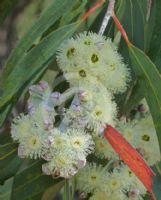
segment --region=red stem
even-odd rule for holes
[[[121,33],[127,44],[127,45],[131,45],[131,42],[130,42],[126,33],[122,25],[119,20],[115,14],[114,12],[112,16],[117,26]]]
[[[95,5],[86,12],[82,18],[83,22],[84,21],[92,14],[105,3],[105,0],[99,0]]]

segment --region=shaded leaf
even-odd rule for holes
[[[148,54],[153,61],[157,66],[160,72],[161,72],[161,55],[160,57],[161,53],[161,24],[160,20],[161,16],[161,1],[159,0],[154,0],[153,3],[153,7],[155,7],[155,10],[153,24],[155,25],[154,28],[152,37],[150,47],[150,52],[149,50]]]
[[[20,0],[1,0],[0,3],[0,24],[2,24],[2,23],[5,19],[10,13],[14,8],[19,1]]]
[[[156,67],[148,57],[140,50],[132,45],[130,45],[129,48],[130,57],[133,65],[134,72],[136,73],[142,92],[145,97],[150,108],[150,109],[154,122],[157,133],[160,146],[161,149],[161,146],[161,99],[161,77]]]
[[[50,176],[43,175],[42,172],[41,167],[43,162],[41,161],[34,161],[32,164],[17,174],[16,175],[14,179],[13,185],[12,196],[11,200],[16,200],[20,199],[22,200],[26,200],[33,199],[31,200],[41,199],[40,197],[42,196],[46,189],[50,187],[51,186],[58,184],[63,179],[55,179],[55,180]]]
[[[8,179],[7,181],[5,181],[4,185],[0,185],[0,200],[10,200],[11,199],[11,195],[13,182],[13,178]]]
[[[153,179],[154,185],[153,186],[153,190],[156,196],[156,199],[159,200],[160,199],[161,185],[161,163],[157,163],[153,168],[154,172],[155,170],[156,175]]]
[[[130,94],[128,94],[125,101],[123,102],[122,103],[121,113],[123,114],[127,114],[131,112],[130,111],[136,107],[142,99],[143,99],[144,95],[142,91],[142,88],[141,88],[139,83],[137,82],[135,86],[134,84],[134,86],[130,92]]]
[[[57,194],[59,190],[60,192],[60,190],[64,184],[64,181],[62,181],[53,186],[49,187],[43,195],[42,198],[42,200],[53,200],[53,199]]]
[[[77,5],[76,3],[73,8],[71,6],[71,10],[68,10],[68,12],[63,14],[62,18],[61,18],[59,26],[62,26],[69,23],[75,18],[78,16],[83,15],[84,10],[85,12],[85,7],[87,3],[87,0],[82,0],[84,1],[77,1]]]
[[[75,31],[79,25],[79,23],[75,23],[68,25],[60,28],[50,34],[45,38],[34,48],[29,51],[20,61],[16,66],[14,69],[0,84],[1,91],[0,92],[0,107],[1,111],[12,99],[12,103],[16,102],[16,98],[20,96],[21,92],[26,88],[35,77],[38,73],[46,69],[47,69],[48,65],[54,58],[54,56],[55,52],[64,39],[65,39],[71,36]]]
[[[20,62],[24,55],[26,55],[28,51],[32,46],[32,45],[36,45],[39,41],[44,32],[51,26],[66,12],[72,7],[75,2],[76,1],[69,0],[63,1],[65,0],[57,0],[55,1],[54,1],[39,19],[28,31],[20,41],[14,50],[11,54],[5,67],[5,70],[3,76],[5,76],[11,72],[16,66],[17,62]]]
[[[19,168],[22,162],[22,161],[17,155],[17,144],[13,143],[12,140],[9,135],[3,134],[1,134],[0,137],[0,171],[0,183],[3,183],[4,181],[12,176],[14,176],[17,171]]]

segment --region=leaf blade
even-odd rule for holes
[[[150,108],[151,113],[153,118],[156,130],[159,142],[160,148],[161,150],[161,126],[160,122],[161,118],[161,92],[160,94],[161,88],[161,77],[156,67],[153,63],[145,54],[145,53],[134,46],[130,44],[129,48],[129,52],[130,56],[133,66],[134,72],[136,73],[140,86],[142,89],[142,91],[147,101]]]
[[[0,109],[3,110],[11,101],[12,99],[12,104],[17,101],[16,100],[16,95],[19,96],[22,91],[23,90],[27,87],[36,74],[45,69],[47,69],[49,63],[54,59],[54,55],[56,50],[63,40],[69,37],[74,33],[78,26],[79,26],[80,22],[70,24],[62,27],[53,32],[49,35],[40,43],[34,48],[26,54],[16,67],[4,80],[0,82],[0,89],[1,87],[0,96]]]
[[[34,199],[38,196],[40,197],[45,191],[48,188],[53,185],[56,185],[62,181],[62,179],[53,180],[51,176],[49,176],[43,175],[41,169],[42,161],[35,161],[29,166],[28,167],[17,174],[16,175],[14,179],[13,186],[12,195],[11,200],[15,200],[19,199],[23,200],[30,199]]]

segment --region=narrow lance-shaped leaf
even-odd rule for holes
[[[1,134],[0,137],[0,183],[3,183],[4,181],[12,176],[14,176],[17,171],[19,168],[22,161],[17,155],[17,144],[13,143],[11,137],[10,139],[10,135],[5,134]]]
[[[20,200],[33,199],[31,200],[41,199],[42,196],[45,191],[50,187],[56,185],[62,181],[62,179],[55,179],[55,180],[50,176],[44,175],[42,172],[42,161],[34,161],[26,168],[20,172],[16,174],[16,175],[14,178],[11,200],[15,200],[22,199]]]
[[[161,25],[160,21],[161,15],[160,9],[161,11],[161,2],[160,0],[156,0],[154,1],[153,2],[153,7],[155,8],[155,12],[152,12],[153,16],[154,14],[153,20],[154,28],[151,41],[150,45],[150,49],[148,53],[149,56],[156,65],[161,73],[161,55],[160,57],[161,53]]]
[[[72,0],[65,0],[67,1],[61,0],[57,0],[53,2],[49,7],[38,20],[28,31],[20,41],[14,50],[11,54],[5,67],[4,73],[2,78],[5,79],[5,76],[10,73],[13,69],[17,67],[16,65],[23,57],[27,52],[30,47],[38,40],[47,29],[51,26],[65,13],[73,6],[76,2]]]
[[[17,65],[17,66],[9,75],[4,81],[0,83],[0,89],[1,87],[0,94],[0,108],[1,110],[5,106],[12,100],[14,101],[13,98],[14,97],[28,86],[30,82],[39,71],[43,69],[46,69],[48,65],[47,64],[53,60],[55,52],[64,39],[65,39],[71,36],[75,31],[79,25],[79,21],[78,23],[74,23],[60,28],[50,34],[43,40],[34,48],[29,51]]]
[[[155,193],[157,200],[161,199],[160,198],[161,186],[161,162],[157,163],[154,167],[153,165],[153,169],[156,174],[157,175],[153,178],[154,186],[153,184],[153,189]]]
[[[3,185],[0,185],[0,200],[10,200],[11,199],[11,195],[13,182],[13,177],[11,178],[6,181],[5,182]]]
[[[129,45],[129,50],[130,56],[133,66],[134,71],[136,74],[137,75],[140,86],[142,88],[142,92],[146,99],[150,108],[150,109],[154,122],[157,133],[160,146],[160,150],[161,148],[161,76],[155,65],[152,62],[142,51],[132,45]]]

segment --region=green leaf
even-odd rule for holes
[[[33,199],[31,200],[41,199],[40,197],[42,196],[45,191],[45,190],[54,185],[56,185],[62,181],[62,179],[55,179],[55,180],[50,176],[43,175],[42,172],[41,167],[43,162],[41,161],[33,161],[31,165],[17,174],[16,175],[14,179],[13,186],[12,195],[11,200],[19,200],[17,199],[26,200]]]
[[[137,77],[141,88],[142,88],[142,92],[146,99],[150,108],[151,113],[153,118],[156,130],[157,133],[160,146],[160,150],[161,148],[161,101],[161,77],[156,67],[148,57],[140,50],[132,45],[130,45],[129,48],[130,57],[132,62],[134,71]]]
[[[147,20],[147,8],[148,8],[147,4],[148,0],[125,0],[127,1],[122,0],[118,0],[118,7],[119,7],[116,14],[121,22],[121,23],[126,31],[130,41],[136,46],[141,49],[145,51],[143,52],[148,52],[151,41],[153,31],[154,27],[154,23],[156,11],[156,6],[154,1],[153,4],[149,20]],[[116,34],[116,29],[115,32]]]
[[[22,162],[22,161],[17,155],[17,144],[13,143],[12,140],[9,135],[5,134],[1,134],[0,137],[0,170],[0,183],[3,183],[4,181],[12,176],[14,176],[17,171],[19,168]]]
[[[133,87],[127,96],[126,100],[123,103],[122,101],[121,109],[121,113],[126,115],[130,113],[130,111],[136,107],[143,98],[144,96],[142,89],[139,83],[137,82]]]
[[[71,10],[67,10],[69,11],[63,15],[61,19],[59,27],[60,26],[70,23],[74,18],[75,18],[80,15],[84,15],[81,13],[85,11],[85,7],[87,3],[87,0],[82,0],[84,1],[78,1],[76,5],[74,5],[73,9],[71,6]]]
[[[8,74],[15,68],[17,63],[22,59],[24,55],[26,55],[29,49],[39,41],[44,32],[48,30],[51,25],[52,27],[54,23],[75,4],[75,1],[71,0],[65,0],[67,1],[61,0],[55,0],[43,14],[39,19],[28,31],[20,41],[10,56],[8,61],[5,67],[4,76],[5,76]]]
[[[0,184],[0,200],[10,200],[11,199],[11,195],[13,182],[13,178],[8,179],[7,181],[5,181],[4,185],[1,186]]]
[[[64,185],[64,181],[62,181],[60,182],[55,185],[53,185],[46,190],[42,197],[42,200],[53,200],[53,199],[57,194],[59,190],[60,192],[60,190],[63,186]]]
[[[160,195],[161,189],[161,162],[159,163],[157,163],[153,168],[153,169],[156,174],[156,176],[154,176],[153,181],[153,190],[156,196],[157,197],[155,198],[159,200],[160,198],[161,193]]]
[[[15,98],[19,97],[22,92],[30,83],[39,72],[44,70],[47,69],[48,65],[54,58],[55,51],[56,51],[59,46],[62,42],[64,40],[72,35],[75,31],[79,25],[81,23],[72,23],[74,24],[67,25],[62,27],[51,33],[45,38],[35,47],[30,50],[20,61],[16,66],[12,72],[2,81],[0,83],[0,89],[1,87],[0,94],[0,107],[1,111],[6,105],[12,101],[12,103],[15,103],[17,99]]]
[[[144,26],[146,22],[146,13],[144,9],[145,8],[147,7],[147,1],[145,0],[130,0],[122,1],[124,0],[119,0],[120,6],[120,8],[118,12],[118,17],[123,25],[126,31],[130,41],[138,47],[142,49],[144,49]]]
[[[154,0],[153,3],[155,7],[154,20],[153,19],[154,28],[152,37],[150,47],[150,52],[149,50],[148,54],[153,61],[157,66],[160,72],[161,72],[161,55],[160,57],[161,53],[161,25],[160,21],[161,15],[161,1],[159,0]]]
[[[5,19],[10,13],[16,5],[17,4],[19,0],[1,0],[0,3],[0,26]]]

